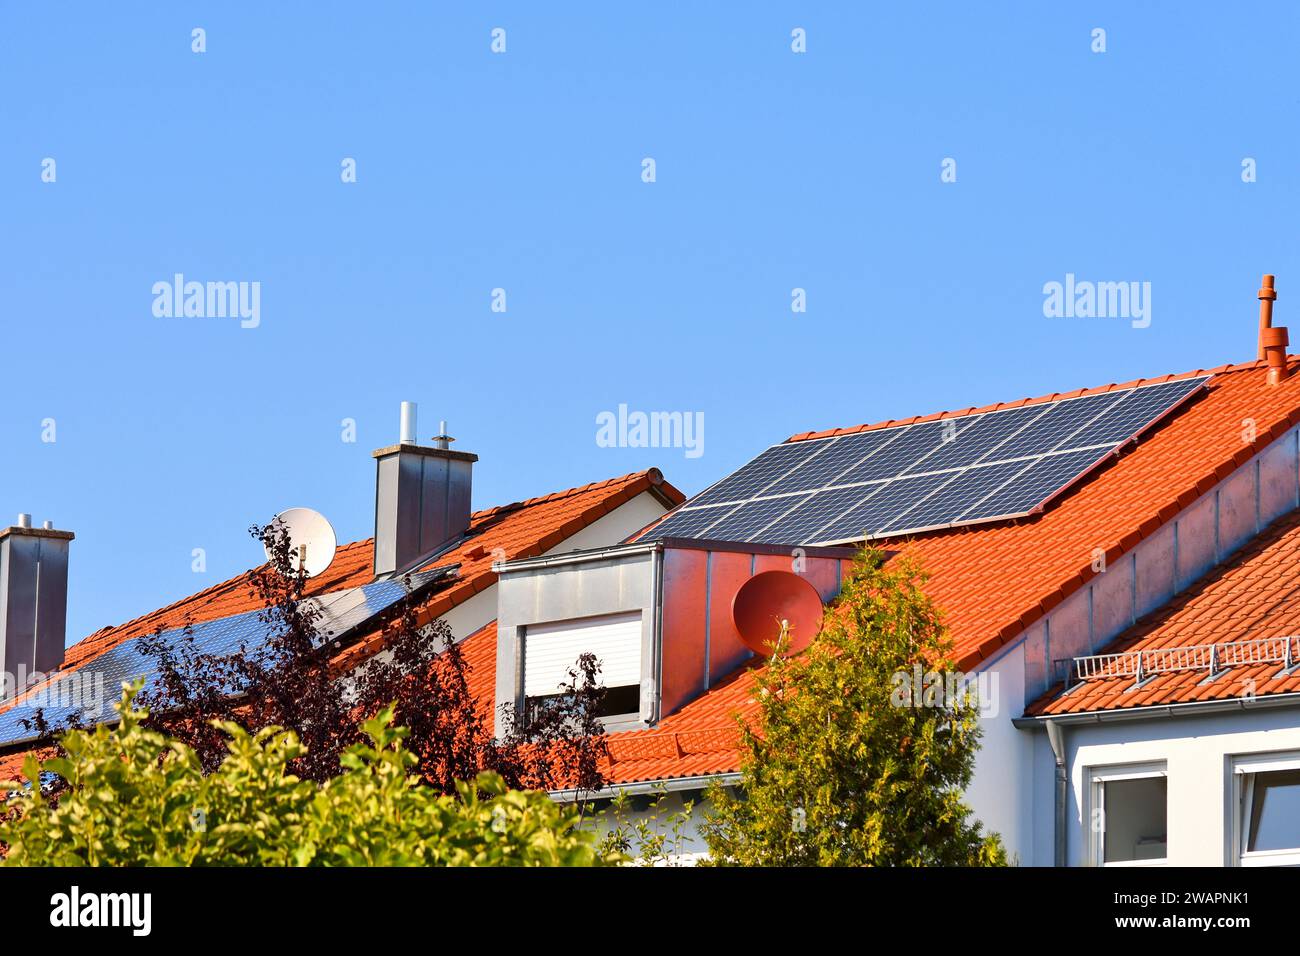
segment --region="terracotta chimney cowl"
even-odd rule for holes
[[[1275,276],[1271,274],[1265,274],[1262,278],[1261,287],[1257,293],[1260,303],[1260,311],[1258,345],[1258,359],[1266,361],[1267,370],[1267,384],[1276,385],[1288,378],[1290,374],[1287,352],[1289,337],[1287,328],[1283,326],[1272,326],[1273,304],[1277,297],[1274,285]]]
[[[1278,298],[1274,288],[1275,276],[1271,274],[1265,274],[1262,278],[1262,283],[1257,295],[1260,302],[1259,325],[1260,333],[1257,358],[1262,359],[1266,357],[1265,350],[1264,331],[1272,326],[1273,302]]]

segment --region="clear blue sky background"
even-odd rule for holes
[[[475,505],[494,505],[655,465],[693,493],[790,433],[960,407],[1253,358],[1259,273],[1278,273],[1278,322],[1300,316],[1297,13],[1293,4],[1191,9],[1184,3],[829,4],[666,4],[274,3],[4,3],[0,4],[0,292],[4,313],[0,515],[27,511],[74,531],[68,640],[154,608],[253,565],[261,553],[244,529],[294,504],[321,509],[347,541],[371,534],[375,448],[396,439],[399,400],[420,402],[423,438],[445,417],[463,449],[476,452]],[[245,331],[232,319],[155,319],[150,286],[178,271],[193,279],[262,282],[262,327]],[[1152,282],[1152,326],[1139,331],[1120,319],[1044,319],[1042,285],[1070,272],[1084,279]],[[598,448],[595,416],[618,407],[705,413],[705,450]],[[359,183],[340,183],[342,158],[356,157]],[[807,289],[808,313],[791,314],[791,288]],[[490,53],[490,30],[507,29],[507,54]],[[507,289],[508,313],[489,311],[492,288]],[[192,27],[207,29],[207,53],[190,52]],[[790,52],[792,28],[806,28],[808,53]],[[1242,158],[1258,160],[1258,183],[1241,182]],[[957,159],[958,182],[939,182],[944,157]],[[1107,53],[1090,52],[1092,28],[1107,29]],[[39,181],[43,157],[57,160],[57,183]],[[357,443],[339,440],[344,417],[357,420]],[[207,549],[207,573],[190,571],[194,547]],[[645,156],[657,160],[657,183],[640,181]],[[57,442],[41,442],[42,419],[56,419]]]

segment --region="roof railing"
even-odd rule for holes
[[[1075,657],[1069,660],[1066,680],[1068,687],[1084,681],[1133,677],[1136,686],[1159,674],[1204,670],[1211,679],[1231,667],[1279,662],[1289,672],[1300,660],[1300,636],[1281,636],[1247,641],[1145,649],[1120,653]]]

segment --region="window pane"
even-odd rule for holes
[[[1248,852],[1300,848],[1300,770],[1266,772],[1255,774],[1254,796],[1249,829]]]
[[[640,714],[640,684],[607,687],[601,703],[593,715],[599,718]],[[557,708],[565,705],[565,695],[560,694],[531,696],[526,699],[527,717],[530,721],[538,719],[541,715],[543,708]]]
[[[1162,859],[1166,858],[1166,829],[1167,777],[1160,776],[1140,779],[1106,781],[1104,785],[1105,830],[1104,835],[1104,863]]]
[[[640,684],[629,685],[607,688],[598,716],[605,717],[636,713],[640,712]]]

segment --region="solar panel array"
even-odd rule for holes
[[[122,683],[144,677],[146,691],[154,685],[156,660],[142,651],[139,636],[119,644],[81,668],[55,677],[46,688],[38,688],[33,697],[0,714],[0,744],[27,739],[34,734],[31,726],[39,709],[51,728],[65,726],[72,717],[87,725],[114,718],[113,704],[120,700]],[[408,592],[401,580],[385,580],[343,590],[307,600],[318,610],[317,633],[325,640],[340,637],[391,607]],[[243,647],[251,653],[265,646],[272,635],[270,626],[257,610],[192,625],[193,649],[196,654],[229,655]],[[446,575],[450,569],[442,568],[411,575],[412,592]],[[184,641],[184,628],[166,631],[160,636],[176,648]]]
[[[787,545],[838,544],[1030,514],[1200,390],[1208,375],[999,410],[776,445],[672,512],[642,540],[681,537]]]

